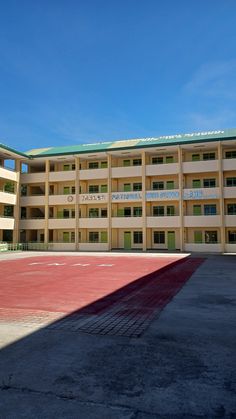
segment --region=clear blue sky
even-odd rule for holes
[[[74,144],[84,142],[154,136],[231,127],[236,127],[236,0],[56,0],[8,0],[0,2],[0,141],[22,150],[39,147]]]

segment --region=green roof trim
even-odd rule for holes
[[[51,147],[43,149],[34,149],[27,152],[28,156],[33,158],[55,156],[61,155],[82,154],[86,153],[104,151],[121,150],[129,148],[136,149],[150,147],[154,147],[187,144],[199,142],[204,142],[217,141],[236,138],[236,129],[224,129],[226,130],[205,131],[183,134],[165,136],[161,136],[156,138],[150,138],[132,139],[109,142],[99,142],[69,146],[55,147]]]
[[[4,149],[5,150],[16,154],[23,157],[29,158],[29,155],[25,154],[27,153],[20,152],[10,147],[5,145],[6,144],[0,143],[0,148]]]

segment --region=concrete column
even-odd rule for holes
[[[219,201],[220,207],[220,217],[221,225],[220,229],[221,235],[221,248],[222,252],[225,252],[225,224],[224,205],[224,185],[222,161],[223,156],[222,149],[222,145],[220,141],[218,143],[218,163],[219,183],[219,191],[220,197]]]
[[[80,206],[79,201],[80,181],[80,158],[78,157],[76,157],[75,162],[76,173],[75,190],[75,239],[76,249],[78,252],[79,248],[79,226],[80,228],[79,221],[79,212]]]
[[[45,215],[44,234],[44,243],[47,244],[48,244],[49,237],[48,226],[49,207],[49,178],[50,166],[50,162],[51,161],[47,160],[45,162],[45,175],[46,173],[45,180]]]
[[[179,210],[180,230],[180,251],[183,251],[184,249],[184,224],[183,205],[183,173],[182,150],[181,146],[178,146],[178,153],[179,173],[178,177],[179,185]]]
[[[21,166],[21,162],[20,160],[16,160],[15,162],[16,178],[15,190],[16,198],[16,203],[14,207],[14,222],[13,239],[13,243],[18,243],[19,241],[19,228],[20,208],[20,178]]]
[[[143,251],[146,251],[147,249],[147,237],[146,218],[146,155],[145,151],[142,151],[142,220],[143,244]]]
[[[108,222],[108,246],[110,252],[112,248],[112,176],[111,178],[112,170],[112,157],[111,155],[107,153],[108,171],[108,204],[107,208]]]

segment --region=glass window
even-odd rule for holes
[[[99,193],[99,185],[89,185],[89,193]]]
[[[141,191],[142,189],[142,183],[134,183],[133,186],[133,191]]]
[[[71,193],[74,194],[75,194],[75,186],[72,186],[71,189]]]
[[[63,167],[63,171],[69,171],[70,169],[70,165],[68,164],[64,164]]]
[[[14,193],[14,184],[10,182],[7,182],[4,186],[4,190],[5,192]]]
[[[76,166],[74,163],[73,163],[71,167],[72,170],[75,170]]]
[[[128,184],[124,184],[124,191],[127,192],[131,191],[131,184],[130,183]]]
[[[4,217],[13,217],[14,213],[14,206],[10,205],[4,205]]]
[[[232,150],[234,151],[227,151],[225,154],[225,158],[228,159],[232,158],[236,158],[236,150]]]
[[[130,166],[130,160],[126,160],[128,159],[124,160],[123,161],[123,166],[128,167],[126,166]]]
[[[117,216],[120,217],[124,216],[124,208],[118,208],[117,212]]]
[[[90,208],[89,211],[89,218],[95,218],[99,217],[99,209],[97,208]]]
[[[63,188],[63,194],[70,194],[70,188],[71,187],[67,186]]]
[[[175,207],[173,206],[167,206],[167,216],[174,216],[175,214]]]
[[[167,181],[166,184],[166,188],[169,189],[174,189],[174,181]]]
[[[192,187],[195,188],[200,188],[201,187],[201,183],[200,179],[196,179],[192,180]]]
[[[163,190],[164,188],[164,182],[153,182],[152,185],[152,189],[155,190]]]
[[[163,164],[163,157],[152,157],[152,164]]]
[[[70,218],[70,211],[67,209],[63,209],[63,218]]]
[[[216,204],[207,204],[205,205],[204,206],[204,215],[216,215]]]
[[[90,231],[89,234],[89,242],[92,243],[98,243],[99,241],[99,232]]]
[[[27,196],[27,185],[21,185],[21,196]]]
[[[153,209],[153,216],[164,216],[164,206],[154,206]]]
[[[102,161],[101,164],[101,168],[107,168],[108,164],[107,166],[107,161]]]
[[[89,162],[88,166],[90,170],[91,169],[98,169],[99,167],[99,162]]]
[[[69,232],[63,232],[63,242],[67,242],[68,243],[70,239],[70,235]]]
[[[71,232],[71,242],[74,243],[75,241],[75,232]]]
[[[142,159],[140,158],[136,159],[133,159],[133,166],[140,166],[142,163]]]
[[[193,206],[193,215],[197,216],[195,215],[201,215],[201,205],[196,205],[198,204],[194,205]]]
[[[134,207],[133,210],[133,216],[136,217],[141,217],[142,215],[142,207]]]
[[[101,231],[101,243],[107,243],[107,231]]]
[[[236,231],[228,231],[228,242],[231,243],[236,243]]]
[[[194,243],[202,243],[202,231],[194,231]]]
[[[166,156],[166,163],[174,163],[174,157],[172,156]]]
[[[208,153],[203,153],[203,160],[215,160],[215,152],[210,152]]]
[[[192,161],[200,161],[200,154],[192,154]]]
[[[236,215],[236,203],[230,203],[232,204],[227,204],[227,214],[230,215]]]
[[[218,242],[217,237],[217,231],[205,231],[205,243],[216,243]]]
[[[101,193],[107,193],[108,187],[107,189],[107,185],[101,185]]]
[[[232,177],[230,178],[226,178],[226,186],[231,187],[232,187],[236,186],[236,177]]]
[[[102,218],[106,218],[107,216],[107,209],[106,208],[102,208],[101,211],[101,216]]]
[[[141,244],[143,241],[143,236],[142,231],[134,231],[133,234],[133,243],[136,244]]]
[[[124,216],[127,217],[131,217],[131,208],[129,207],[125,207],[124,210]]]
[[[163,231],[154,231],[153,236],[154,245],[155,244],[164,244],[165,242],[165,232]]]
[[[212,178],[210,179],[203,179],[203,186],[204,188],[215,187],[216,185],[216,179]]]

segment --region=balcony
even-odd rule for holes
[[[211,172],[215,172],[219,170],[219,161],[217,160],[206,160],[202,161],[199,161],[183,162],[183,173],[198,173]]]
[[[15,225],[15,221],[14,218],[10,217],[8,217],[0,216],[0,222],[1,230],[13,230]]]
[[[108,169],[106,168],[102,169],[88,169],[80,170],[80,180],[105,179],[109,178],[108,177]]]
[[[0,167],[0,178],[12,181],[17,181],[17,173],[13,170],[8,169],[3,167]]]
[[[184,216],[184,227],[219,227],[221,224],[221,217],[218,215],[186,215],[188,216]]]
[[[124,178],[135,177],[141,177],[142,175],[142,166],[124,166],[120,167],[113,167],[111,170],[111,176],[114,178],[121,178],[126,177]]]
[[[224,198],[236,198],[236,187],[234,186],[232,187],[225,187],[223,188]]]
[[[179,200],[180,196],[179,189],[173,189],[171,190],[150,190],[146,192],[146,201],[154,201],[161,200],[159,201],[174,200]]]
[[[222,167],[224,171],[235,171],[236,169],[236,159],[234,158],[230,159],[223,159],[222,162]]]
[[[24,196],[20,197],[20,205],[23,206],[44,206],[45,204],[45,195],[32,195],[28,196]]]
[[[49,173],[49,182],[56,182],[71,181],[75,181],[76,177],[76,173],[75,170],[68,170],[63,171],[54,171]]]
[[[222,247],[221,243],[185,243],[184,250],[190,252],[194,252],[213,253],[218,253],[222,251]]]
[[[35,173],[22,173],[21,176],[21,182],[22,184],[35,183],[42,183],[46,181],[46,173],[44,172],[39,172]]]
[[[236,228],[236,215],[225,215],[225,226],[228,227],[232,227]]]
[[[107,203],[108,201],[108,194],[106,193],[90,193],[86,194],[80,194],[79,197],[79,203],[82,204],[100,203]],[[97,170],[99,170],[98,168]],[[101,170],[103,170],[102,168]]]
[[[179,164],[177,163],[171,163],[165,164],[167,163],[163,164],[158,164],[146,165],[146,176],[166,175],[173,174],[178,174],[179,172]]]
[[[124,216],[120,217],[116,216],[118,217],[112,217],[112,228],[142,228],[143,224],[142,219],[142,217],[126,217]]]
[[[147,228],[163,228],[161,227],[170,228],[176,228],[180,227],[180,217],[178,216],[148,216],[147,219]]]
[[[50,218],[48,221],[48,228],[51,229],[73,229],[76,227],[76,223],[75,218]]]
[[[19,228],[23,230],[28,229],[44,229],[45,227],[45,219],[43,218],[29,218],[25,219],[21,219],[19,223]]]
[[[111,200],[113,203],[117,202],[126,202],[141,201],[142,199],[142,191],[132,191],[128,192],[112,192],[111,196]]]
[[[6,192],[4,191],[0,191],[0,203],[10,205],[15,205],[16,203],[16,195],[13,193]]]
[[[92,243],[87,242],[85,243],[79,243],[79,250],[82,251],[87,251],[98,252],[102,251],[104,252],[109,250],[109,244],[107,243],[103,243],[99,242],[95,243],[94,242]]]
[[[49,205],[62,205],[75,204],[76,200],[76,196],[73,194],[64,194],[62,195],[50,195],[49,198]]]
[[[186,200],[202,200],[215,199],[219,199],[220,197],[219,188],[217,187],[213,188],[202,188],[184,189],[183,192],[183,199]]]
[[[79,221],[79,228],[108,228],[108,218],[104,217],[89,217],[87,218],[80,218]]]

